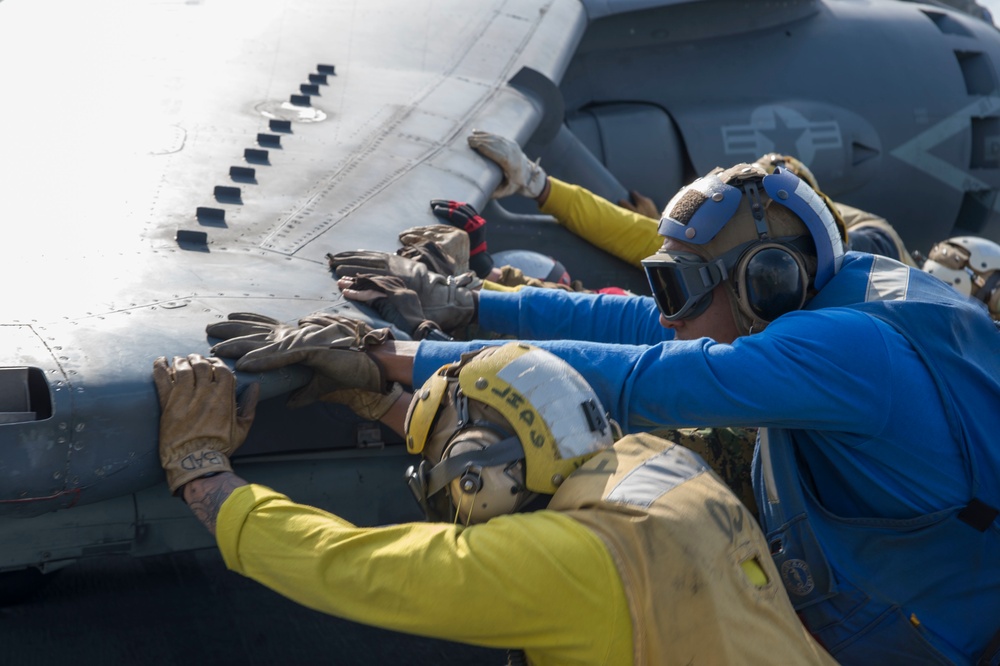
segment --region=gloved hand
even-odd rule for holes
[[[233,374],[220,359],[192,355],[175,357],[171,367],[164,356],[154,360],[153,377],[160,403],[159,454],[171,493],[175,494],[186,483],[210,473],[232,471],[229,457],[245,440],[253,420],[259,395],[259,384],[253,383],[245,388],[238,403],[235,396],[236,381]]]
[[[516,142],[489,132],[474,130],[467,140],[470,146],[485,157],[498,164],[503,171],[504,177],[492,195],[495,200],[514,194],[519,194],[532,198],[538,198],[545,187],[547,176],[537,162],[531,162]]]
[[[379,345],[393,338],[388,328],[373,330],[368,324],[348,317],[319,313],[300,319],[297,326],[285,325],[270,317],[249,313],[233,313],[227,321],[210,324],[205,328],[209,336],[223,339],[211,349],[216,356],[236,359],[236,370],[251,372],[263,372],[301,363],[315,370],[311,382],[293,394],[288,403],[291,407],[303,406],[319,400],[326,400],[329,394],[342,389],[358,389],[383,394],[390,390],[380,366],[365,352],[366,348]]]
[[[469,237],[463,230],[444,224],[436,224],[409,228],[400,233],[399,240],[404,247],[397,251],[398,255],[420,260],[405,253],[407,247],[433,244],[438,246],[454,265],[453,269],[449,272],[434,269],[428,264],[432,271],[445,275],[457,275],[470,270],[468,264],[470,244]]]
[[[338,286],[346,299],[367,304],[378,312],[380,316],[418,340],[426,338],[436,330],[440,331],[438,324],[426,316],[419,298],[415,292],[407,288],[402,279],[392,275],[361,274],[338,279]]]
[[[448,200],[435,199],[430,202],[431,210],[435,216],[453,226],[463,230],[468,234],[470,246],[469,257],[469,265],[479,278],[486,279],[494,266],[494,260],[487,250],[486,231],[486,220],[480,216],[474,207],[467,203]]]
[[[660,220],[660,212],[653,200],[632,189],[630,192],[630,200],[622,199],[618,200],[618,205],[639,214],[656,220]]]
[[[331,268],[339,278],[360,276],[389,275],[400,278],[406,288],[416,294],[424,318],[435,322],[446,332],[471,324],[476,318],[476,305],[472,291],[480,289],[482,282],[471,273],[447,277],[429,271],[423,264],[402,257],[381,252],[359,250],[327,255]],[[348,283],[347,288],[352,289],[352,285]]]
[[[424,264],[431,272],[446,276],[452,276],[458,273],[456,264],[442,249],[436,242],[420,241],[409,245],[405,245],[397,250],[396,255]],[[464,272],[468,271],[467,261]]]

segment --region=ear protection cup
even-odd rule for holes
[[[447,519],[458,520],[463,524],[484,522],[492,517],[515,512],[536,495],[525,488],[524,459],[497,465],[470,465],[456,478],[448,484],[446,491],[453,514]],[[505,437],[490,427],[472,426],[457,431],[445,449],[442,460],[473,452],[482,452]]]
[[[808,291],[809,276],[801,254],[793,247],[777,242],[763,241],[751,245],[742,253],[735,266],[732,275],[737,291],[737,299],[741,312],[755,320],[767,324],[783,314],[801,308],[805,303]]]

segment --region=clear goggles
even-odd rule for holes
[[[653,296],[663,318],[669,321],[673,321],[695,317],[702,313],[710,304],[712,291],[727,278],[727,270],[724,256],[708,261],[693,252],[660,252],[641,261],[650,285]]]

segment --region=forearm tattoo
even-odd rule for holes
[[[213,535],[215,534],[218,515],[222,505],[235,489],[249,484],[244,480],[230,472],[224,472],[215,476],[196,479],[184,485],[183,494],[184,500],[197,518]]]

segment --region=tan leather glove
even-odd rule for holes
[[[175,494],[186,483],[210,473],[233,471],[228,458],[245,440],[253,420],[259,395],[259,384],[253,383],[245,388],[238,403],[235,396],[236,382],[234,375],[221,360],[194,355],[175,357],[171,367],[164,356],[154,360],[153,377],[160,403],[159,454],[171,493]]]
[[[408,247],[435,244],[450,259],[453,264],[450,271],[431,269],[446,276],[464,273],[469,271],[470,240],[468,233],[461,229],[449,225],[437,224],[409,228],[400,233],[399,240],[403,247],[396,251],[398,255],[418,260],[419,258],[406,254]]]
[[[327,255],[331,268],[339,278],[360,276],[389,275],[400,278],[406,288],[416,294],[425,319],[435,322],[445,331],[455,330],[474,322],[476,315],[476,304],[472,292],[482,287],[482,281],[471,272],[449,277],[430,272],[423,264],[395,255],[382,252],[360,250]],[[344,297],[351,297],[345,292]]]
[[[392,275],[361,274],[356,276],[339,278],[338,285],[344,297],[352,301],[364,303],[377,311],[382,318],[407,333],[417,341],[441,331],[441,327],[424,313],[422,305],[416,293],[406,287],[402,279]]]
[[[292,394],[288,404],[292,407],[303,406],[324,398],[329,394],[340,389],[361,389],[383,394],[391,389],[386,381],[381,367],[364,351],[369,347],[379,345],[393,338],[388,328],[373,330],[367,323],[344,316],[317,313],[299,320],[298,326],[285,325],[267,316],[250,313],[233,313],[227,321],[210,324],[205,328],[209,336],[222,339],[211,350],[217,356],[237,359],[235,369],[248,372],[264,372],[300,363],[315,370],[309,384]]]
[[[545,171],[540,167],[537,161],[531,162],[523,152],[518,144],[511,140],[489,132],[474,130],[467,140],[470,147],[497,164],[503,170],[503,178],[491,196],[496,199],[514,194],[518,194],[531,198],[538,198],[544,189],[547,178]]]

